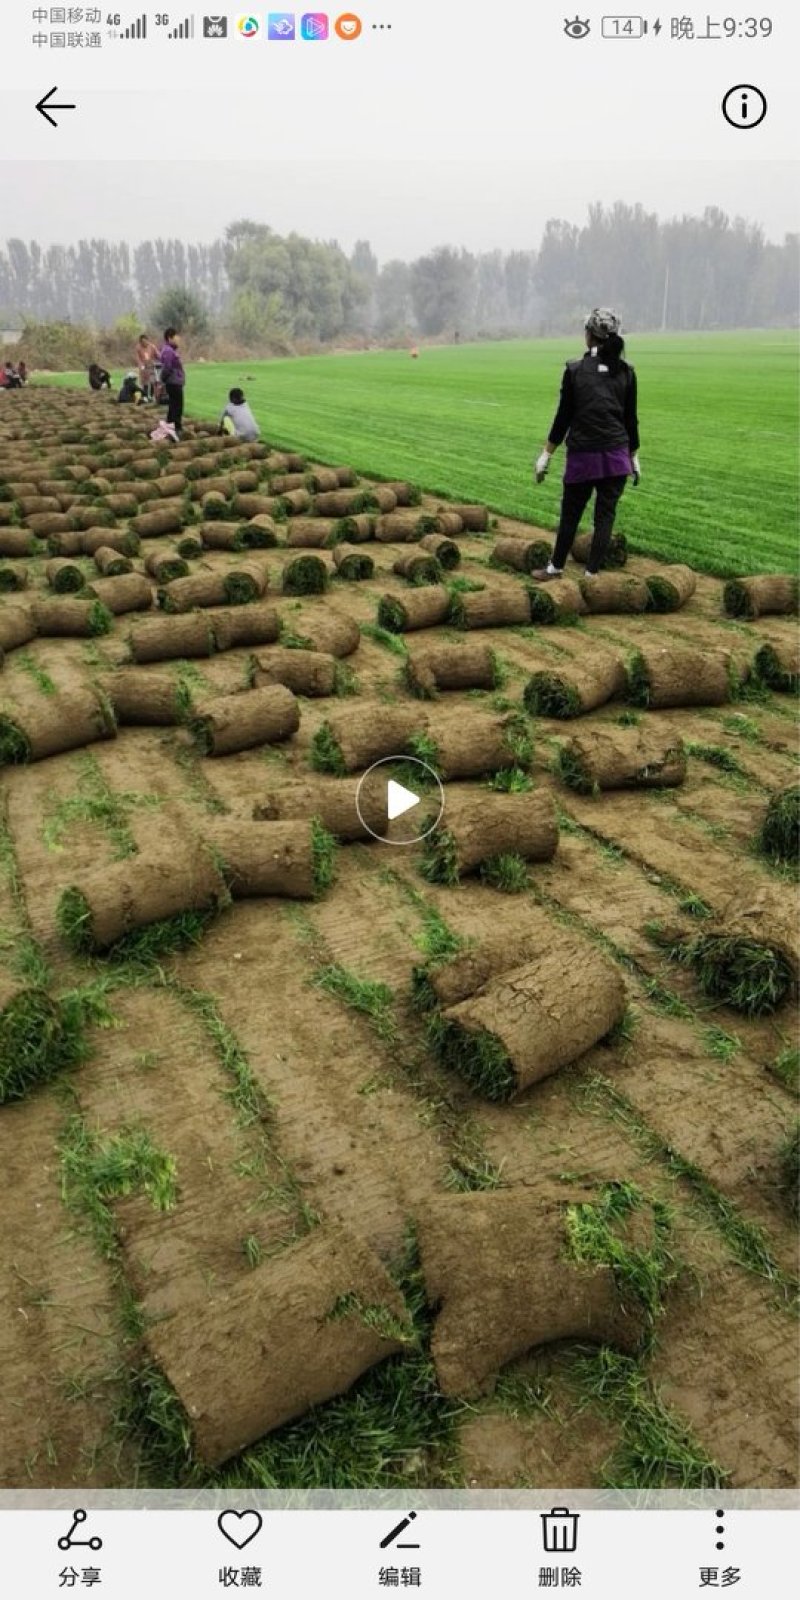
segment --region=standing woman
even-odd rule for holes
[[[166,421],[163,426],[165,434],[176,440],[180,440],[184,406],[185,372],[178,346],[179,342],[177,329],[168,327],[164,335],[164,344],[160,352],[161,377],[167,393],[168,409]]]
[[[608,308],[594,309],[585,322],[587,350],[583,357],[566,363],[558,409],[547,442],[535,464],[536,482],[543,482],[555,449],[566,439],[566,461],[559,526],[554,551],[548,566],[531,573],[539,582],[561,577],[584,511],[594,493],[594,533],[585,576],[595,576],[602,567],[612,535],[617,506],[629,475],[636,486],[640,479],[636,373],[623,358],[624,347],[619,316]]]
[[[136,361],[139,383],[144,400],[150,402],[155,399],[156,364],[158,360],[158,350],[148,334],[144,333],[139,336],[136,347]]]

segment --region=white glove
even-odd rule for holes
[[[641,476],[641,472],[638,454],[634,454],[632,457],[632,477],[633,487],[638,486]]]
[[[551,460],[551,453],[544,449],[534,464],[535,477],[537,483],[543,482],[549,468]]]

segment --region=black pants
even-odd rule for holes
[[[184,407],[184,385],[166,384],[166,388],[168,400],[167,422],[174,425],[176,432],[180,433],[182,423]]]
[[[554,566],[563,569],[577,533],[581,517],[595,491],[596,495],[594,513],[594,534],[587,566],[591,572],[598,572],[603,564],[613,530],[617,506],[628,479],[623,475],[590,480],[564,485],[558,534],[552,560]]]

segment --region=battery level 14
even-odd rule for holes
[[[603,16],[602,21],[602,34],[603,38],[621,39],[642,38],[647,31],[647,24],[644,18],[639,16],[620,15],[622,16]]]

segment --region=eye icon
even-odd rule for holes
[[[573,39],[580,39],[586,37],[590,31],[590,19],[581,20],[577,15],[573,20],[565,19],[564,24],[564,31],[567,36]]]

